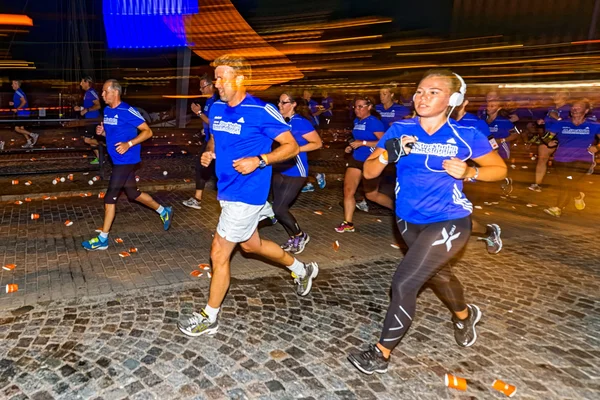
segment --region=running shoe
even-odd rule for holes
[[[512,178],[505,178],[505,182],[501,185],[502,190],[504,195],[508,195],[512,193],[513,189],[513,182]]]
[[[317,277],[319,270],[317,262],[313,262],[305,264],[305,276],[301,278],[293,272],[291,274],[295,284],[297,285],[297,294],[301,296],[306,296],[310,291],[312,287],[312,280]]]
[[[349,232],[355,232],[354,224],[352,223],[348,223],[347,221],[343,221],[339,226],[335,228],[336,232],[340,233]]]
[[[34,133],[30,133],[31,142],[32,146],[36,144],[38,140],[39,136],[39,134]]]
[[[201,201],[193,197],[192,197],[187,200],[183,201],[182,203],[184,206],[196,209],[201,209]]]
[[[456,315],[453,315],[452,320],[454,327],[454,334],[457,344],[462,347],[470,347],[477,341],[476,324],[480,321],[482,314],[478,306],[470,304],[467,307],[469,315],[465,320],[461,320],[456,317]]]
[[[551,208],[544,209],[544,212],[552,216],[556,217],[560,217],[562,213],[562,212],[561,208],[557,207],[549,207]]]
[[[310,241],[310,237],[307,233],[303,232],[301,235],[297,236],[294,237],[293,244],[293,248],[290,250],[296,255],[301,253],[304,251],[306,244]]]
[[[309,182],[302,188],[301,192],[304,193],[310,192],[314,192],[315,189],[314,188],[313,184]]]
[[[541,186],[535,183],[529,186],[528,189],[535,192],[541,192],[542,190]]]
[[[287,242],[280,246],[285,251],[291,251],[295,248],[294,247],[295,236],[291,236],[287,241]]]
[[[22,146],[20,146],[24,149],[28,149],[33,147],[32,141],[31,140],[27,140],[27,142]]]
[[[354,351],[349,354],[347,358],[357,369],[366,374],[371,375],[375,372],[380,373],[386,373],[388,369],[389,359],[386,359],[380,349],[376,345],[370,344],[368,350],[364,351]]]
[[[185,335],[195,337],[199,336],[203,334],[207,334],[211,335],[217,333],[218,329],[218,319],[211,323],[208,316],[203,309],[198,313],[194,312],[192,316],[187,318],[183,321],[179,321],[177,325],[180,331]]]
[[[317,173],[316,176],[317,183],[320,189],[324,189],[326,186],[326,177],[324,173]]]
[[[580,196],[576,198],[574,198],[575,204],[575,206],[577,210],[581,210],[585,209],[585,204],[584,200],[585,194],[586,193],[580,192]]]
[[[487,250],[489,254],[496,254],[500,252],[503,246],[501,235],[501,228],[496,224],[488,224],[487,227],[488,227],[487,231],[489,232],[489,236],[485,238],[479,238],[479,240],[484,240],[487,246]]]
[[[170,227],[172,221],[173,213],[172,207],[165,207],[163,212],[160,216],[161,219],[163,223],[164,230],[167,231]]]
[[[356,203],[356,208],[361,211],[365,212],[369,212],[369,207],[367,202],[366,199],[364,199],[359,202]]]
[[[108,248],[108,238],[104,239],[99,236],[86,241],[82,242],[82,245],[87,251],[105,250]]]
[[[93,158],[95,159],[91,160],[89,164],[92,165],[98,165],[99,163],[99,159],[97,158]]]

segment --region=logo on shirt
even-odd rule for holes
[[[492,126],[490,126],[489,129],[491,133],[497,133],[499,129],[500,128],[496,125]]]
[[[451,138],[447,140],[446,143],[455,144],[456,144],[456,142],[454,138]]]
[[[429,144],[420,142],[416,142],[411,152],[412,153],[416,154],[433,155],[441,157],[453,157],[457,155],[459,150],[457,145],[453,144],[447,144],[435,143]]]
[[[589,127],[581,128],[572,128],[566,127],[562,129],[562,134],[581,135],[589,135],[590,131]]]
[[[241,133],[242,126],[238,123],[228,122],[220,120],[221,121],[214,121],[212,127],[212,131],[214,132],[219,131],[229,133],[229,134],[240,135]]]
[[[393,111],[381,111],[379,112],[381,116],[381,117],[386,118],[394,118],[395,116],[395,110],[391,110]]]
[[[113,117],[109,117],[105,116],[103,122],[104,124],[109,125],[118,125],[118,114]]]
[[[354,126],[354,130],[358,130],[362,131],[366,130],[366,124],[355,124]]]
[[[442,235],[442,239],[436,240],[438,241],[433,242],[432,247],[435,246],[445,244],[447,249],[448,253],[452,247],[452,241],[456,239],[460,236],[461,232],[459,232],[455,234],[456,229],[456,225],[452,225],[452,227],[449,233],[447,231],[445,227],[443,229],[441,233]]]
[[[245,121],[243,117],[242,117],[236,122],[239,123],[245,123]]]

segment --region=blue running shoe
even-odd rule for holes
[[[310,192],[314,192],[315,189],[314,188],[313,184],[309,182],[302,188],[301,192],[303,193]]]
[[[108,239],[109,238],[103,239],[99,236],[83,242],[82,241],[82,245],[87,251],[106,250],[108,247]]]
[[[324,173],[317,173],[316,175],[316,179],[319,187],[320,189],[324,189],[326,185],[326,177]]]
[[[164,210],[163,214],[159,215],[163,223],[164,229],[166,231],[169,229],[171,224],[173,213],[172,207],[165,207]]]

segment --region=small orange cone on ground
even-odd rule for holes
[[[67,220],[66,220],[64,224],[65,226],[69,227],[73,225],[73,221]]]
[[[445,374],[445,384],[447,387],[463,391],[467,391],[467,383],[466,379],[455,376],[449,373]]]
[[[137,253],[138,249],[133,247],[129,249],[129,253]]]
[[[210,270],[210,265],[208,264],[199,264],[198,267],[199,268],[203,270]]]
[[[15,269],[16,267],[16,265],[14,264],[7,264],[1,268],[3,268],[3,269],[7,271],[11,271]]]
[[[6,293],[13,293],[18,291],[18,284],[7,284],[6,287]]]
[[[120,253],[119,252],[119,256],[123,258],[131,256],[130,255],[130,253],[129,253],[125,251],[124,251]]]
[[[517,388],[514,386],[506,383],[500,380],[495,380],[492,384],[493,389],[494,389],[504,394],[509,397],[515,396]]]
[[[31,215],[31,219],[34,220],[35,220],[39,219],[40,215],[35,213],[32,213]]]
[[[195,270],[191,272],[190,275],[194,277],[198,277],[202,276],[203,272],[198,270]]]
[[[121,244],[123,243],[123,240],[120,238],[116,238],[115,241],[116,243]]]

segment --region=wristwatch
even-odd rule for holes
[[[266,161],[261,155],[258,156],[259,160],[259,166],[257,166],[261,169],[265,168],[267,166],[267,162]]]
[[[203,113],[202,112],[200,109],[197,113],[197,116],[199,116]]]

